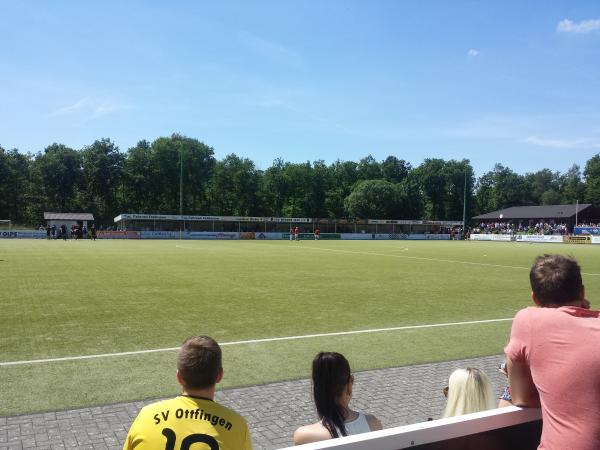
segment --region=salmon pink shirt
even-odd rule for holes
[[[530,368],[533,381],[539,393],[543,420],[543,426],[540,449],[564,450],[569,449],[587,450],[600,449],[600,312],[571,306],[555,308],[529,307],[518,312],[514,319],[509,343],[505,349],[506,356],[511,360],[527,364]]]

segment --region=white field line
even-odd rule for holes
[[[387,328],[383,328],[336,332],[291,336],[246,340],[220,343],[220,346],[231,346],[251,344],[258,344],[271,342],[297,340],[325,337],[354,335],[360,334],[408,330],[469,325],[511,321],[513,318],[503,318],[499,319],[494,319],[474,321],[431,324],[404,326]],[[0,362],[0,367],[33,364],[56,362],[81,360],[112,357],[136,355],[163,352],[177,351],[180,347],[173,347],[169,348],[164,348],[125,352],[98,354],[31,360]]]
[[[358,251],[344,250],[319,247],[311,247],[303,246],[302,248],[304,249],[320,251],[326,251],[342,253],[363,255],[372,256],[379,256],[395,258],[419,260],[438,262],[461,264],[479,266],[500,268],[519,269],[530,270],[530,267],[516,266],[495,264],[446,259],[401,255],[385,253]],[[582,275],[596,276],[600,276],[600,273],[588,273],[582,272]]]

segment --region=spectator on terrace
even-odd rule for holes
[[[355,411],[349,408],[354,380],[350,370],[349,363],[343,355],[333,352],[321,352],[314,359],[312,365],[313,394],[318,415],[320,419],[317,423],[300,427],[294,433],[293,440],[295,445],[303,444],[372,431],[379,430],[383,427],[379,420],[374,416]]]
[[[468,367],[464,369],[457,369],[450,375],[448,387],[444,389],[444,393],[447,397],[447,405],[443,417],[450,417],[493,409],[496,407],[496,403],[489,378],[479,369]]]
[[[543,427],[540,448],[551,449],[600,449],[600,353],[597,348],[600,343],[600,311],[589,310],[589,303],[586,299],[580,268],[575,260],[561,255],[545,255],[537,258],[530,272],[533,301],[538,307],[529,307],[518,312],[513,321],[510,340],[505,349],[512,400],[515,405],[537,407],[541,405],[543,420]]]
[[[538,234],[547,235],[559,234],[564,235],[568,233],[567,225],[563,224],[557,224],[552,221],[549,223],[541,221],[534,223],[532,222],[526,226],[521,222],[516,225],[510,222],[501,222],[487,223],[481,222],[474,231],[478,234],[507,234],[512,235],[516,233]]]
[[[503,387],[503,389],[498,400],[498,408],[504,407],[511,406],[513,405],[509,386]],[[506,362],[504,362],[499,365],[499,370],[502,374],[508,378],[508,375],[506,367]]]
[[[214,398],[216,387],[223,377],[223,369],[221,363],[221,350],[217,342],[206,336],[189,337],[182,345],[177,356],[177,379],[182,388],[182,394],[178,397],[149,404],[143,408],[131,426],[122,450],[175,449],[205,448],[225,450],[252,450],[252,445],[247,423],[239,414],[215,402]]]

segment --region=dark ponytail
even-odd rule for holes
[[[335,352],[321,352],[314,358],[312,368],[313,390],[314,399],[317,411],[323,425],[329,432],[334,439],[341,435],[346,437],[347,433],[344,422],[344,408],[337,403],[351,379],[351,373],[349,363],[343,355]]]

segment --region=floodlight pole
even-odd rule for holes
[[[578,225],[578,198],[576,201],[576,208],[575,223],[575,227],[579,226]],[[575,230],[572,231],[575,232]]]
[[[466,208],[467,188],[467,170],[465,166],[464,182],[464,186],[463,205],[463,228],[462,232],[463,238],[464,239],[466,235]]]
[[[179,149],[180,163],[180,178],[179,209],[179,213],[181,217],[183,214],[183,153],[181,145],[180,145]],[[182,222],[180,217],[180,241],[182,237]]]

